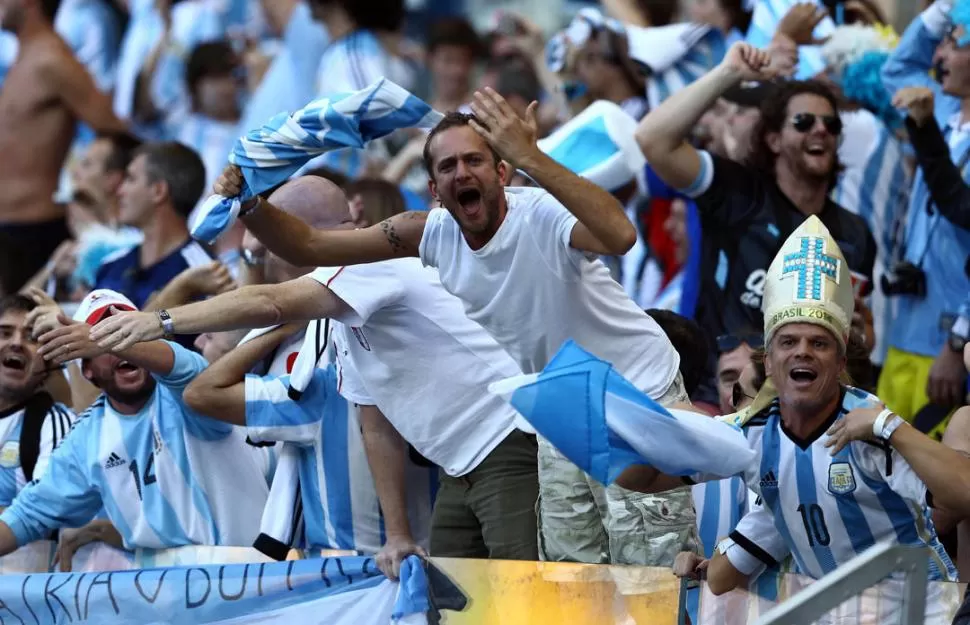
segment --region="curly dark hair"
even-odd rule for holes
[[[789,115],[788,104],[794,97],[805,94],[815,95],[826,99],[831,105],[834,112],[838,114],[838,100],[829,87],[817,80],[787,81],[775,84],[771,97],[763,99],[760,106],[760,118],[752,134],[750,155],[747,163],[767,176],[774,178],[777,157],[768,146],[767,135],[781,132]],[[842,168],[838,160],[830,176],[829,187],[834,188]]]

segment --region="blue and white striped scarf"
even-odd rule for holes
[[[237,217],[242,203],[288,179],[314,157],[333,150],[348,147],[361,148],[368,142],[403,128],[431,128],[443,117],[426,103],[391,81],[382,78],[358,92],[332,95],[316,100],[293,114],[280,113],[259,129],[251,131],[236,142],[229,156],[229,162],[241,168],[245,180],[242,191],[237,198],[226,198],[216,195],[210,196],[199,209],[191,227],[192,236],[199,241],[212,242],[230,227]]]

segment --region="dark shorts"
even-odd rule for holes
[[[0,295],[14,293],[18,291],[39,271],[43,268],[59,245],[70,236],[66,221],[63,217],[50,221],[35,223],[22,223],[0,224]]]

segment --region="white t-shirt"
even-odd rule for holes
[[[420,258],[425,265],[437,267],[443,286],[463,302],[466,315],[483,326],[515,359],[526,374],[542,370],[567,339],[572,339],[589,352],[612,364],[621,375],[654,399],[663,395],[678,374],[679,356],[659,325],[630,299],[602,262],[570,246],[570,236],[577,219],[547,191],[533,188],[506,188],[508,213],[492,240],[479,250],[470,250],[457,223],[445,208],[430,211],[420,245]]]
[[[499,397],[488,392],[489,383],[522,373],[511,358],[482,328],[464,315],[460,302],[444,290],[435,271],[422,267],[418,259],[408,258],[355,266],[316,269],[311,276],[341,298],[352,311],[336,319],[333,335],[341,375],[339,393],[355,403],[377,405],[402,436],[422,454],[454,477],[473,470],[515,427],[516,412]]]

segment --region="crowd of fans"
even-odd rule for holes
[[[842,383],[870,393],[919,432],[970,455],[970,176],[970,1],[935,0],[897,37],[878,4],[861,0],[800,4],[784,0],[604,0],[563,18],[561,32],[545,33],[523,16],[504,12],[482,33],[461,16],[436,18],[421,38],[404,29],[411,17],[403,0],[3,0],[0,4],[0,186],[0,507],[0,553],[59,532],[61,567],[81,545],[100,541],[121,549],[206,545],[253,546],[282,559],[291,547],[372,553],[392,577],[405,554],[669,566],[685,577],[707,572],[726,590],[746,581],[754,569],[716,559],[726,536],[768,565],[793,552],[796,570],[818,576],[832,567],[807,564],[790,543],[757,543],[763,491],[749,497],[750,478],[691,485],[638,475],[603,487],[527,427],[489,385],[548,365],[565,338],[574,339],[663,406],[690,405],[712,416],[756,410],[764,388],[795,393],[772,376],[771,340],[807,341],[811,371],[792,374],[797,383],[823,384],[829,346],[846,360]],[[242,211],[241,219],[214,242],[193,241],[189,229],[213,188],[232,197],[244,184],[228,157],[241,135],[319,98],[363,89],[386,77],[447,115],[432,131],[404,129],[362,147],[327,152]],[[850,324],[825,326],[839,341],[765,333],[772,261],[809,216],[817,217],[851,275]],[[941,580],[970,576],[970,505],[936,490],[936,480],[900,446],[919,487],[885,478],[898,493],[930,490],[943,505],[921,524],[943,540],[935,570]],[[805,451],[829,428],[789,435]],[[314,358],[296,385],[304,345],[315,341]],[[823,419],[841,404],[814,406]]]

